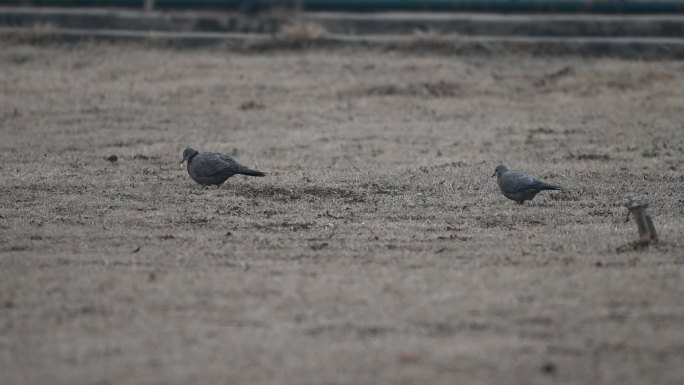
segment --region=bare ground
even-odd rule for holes
[[[133,45],[26,45],[4,42],[0,55],[0,371],[3,384],[457,384],[684,384],[684,192],[684,62],[651,62],[500,55],[459,57],[352,49],[240,53],[220,49],[170,50]],[[265,178],[234,177],[220,190],[200,188],[178,165],[184,146],[232,154],[242,163],[269,173]],[[546,192],[520,207],[500,196],[491,173],[500,161],[566,187],[562,192]],[[625,222],[625,201],[630,195],[648,200],[663,243],[653,248],[616,253],[616,248],[636,238],[635,225]]]

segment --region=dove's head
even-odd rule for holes
[[[195,156],[200,153],[198,151],[192,148],[188,147],[183,152],[183,158],[180,163],[182,164],[184,161],[188,161],[188,162]]]
[[[509,169],[504,165],[499,165],[497,166],[496,167],[494,173],[492,176],[497,176],[497,179],[501,177],[501,175],[505,173]]]

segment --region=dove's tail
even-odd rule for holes
[[[561,190],[562,188],[560,186],[547,183],[543,182],[541,182],[538,184],[538,188],[541,190]]]
[[[266,175],[265,173],[247,168],[242,168],[236,173],[239,174],[250,176],[262,177]]]

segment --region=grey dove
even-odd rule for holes
[[[231,157],[225,154],[208,152],[201,153],[192,148],[186,148],[183,152],[183,158],[180,163],[187,161],[187,170],[191,178],[196,182],[204,186],[216,185],[218,188],[229,178],[237,174],[262,177],[265,173],[245,167],[237,162]]]
[[[510,170],[504,165],[497,165],[492,176],[497,176],[497,183],[503,195],[507,198],[517,202],[519,204],[523,204],[524,201],[533,199],[540,191],[547,190],[561,190],[560,186],[555,185],[544,182],[529,174],[515,170]]]

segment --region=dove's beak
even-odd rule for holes
[[[180,163],[181,164],[183,164],[185,162],[185,158],[181,160]]]
[[[496,172],[493,174],[492,174],[491,178],[492,177],[496,176]]]

